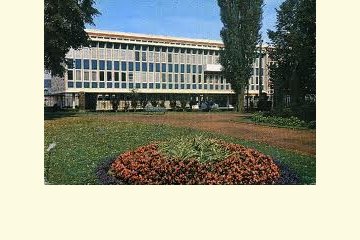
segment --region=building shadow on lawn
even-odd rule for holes
[[[53,120],[66,117],[77,117],[78,113],[76,112],[44,112],[44,120]]]

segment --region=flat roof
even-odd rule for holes
[[[149,41],[169,43],[173,44],[174,43],[184,44],[201,45],[205,45],[215,47],[224,47],[223,41],[216,40],[202,39],[188,38],[168,36],[161,35],[143,34],[138,33],[120,32],[103,30],[93,29],[85,29],[89,36],[97,37],[118,38]],[[261,47],[269,47],[268,44],[263,43]]]

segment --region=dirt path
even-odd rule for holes
[[[241,116],[234,113],[223,114],[205,113],[190,114],[172,113],[167,113],[164,115],[151,115],[133,114],[107,116],[113,120],[132,122],[132,121],[153,124],[165,124],[169,125],[194,128],[204,130],[211,131],[243,139],[266,143],[270,145],[292,150],[305,154],[315,156],[316,152],[316,133],[312,130],[296,130],[256,125],[237,121]]]

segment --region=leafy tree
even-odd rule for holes
[[[220,33],[225,46],[220,52],[220,62],[223,68],[223,73],[225,77],[231,84],[231,86],[237,95],[237,100],[236,107],[237,111],[244,112],[244,91],[252,74],[252,66],[255,56],[256,45],[260,38],[259,32],[261,24],[263,0],[218,0],[218,4],[220,8],[221,19],[224,25]]]
[[[50,70],[53,75],[63,76],[65,68],[64,69],[65,55],[71,49],[69,48],[77,49],[83,46],[89,46],[88,36],[84,29],[86,24],[94,25],[93,20],[94,17],[101,13],[93,7],[94,3],[94,0],[45,0],[44,5],[44,38],[45,42],[44,47],[44,65],[45,69]]]
[[[284,95],[287,94],[291,96],[291,104],[293,108],[304,104],[306,94],[315,94],[316,90],[316,77],[315,73],[316,67],[316,22],[316,5],[315,0],[287,0],[282,3],[277,11],[277,17],[276,30],[272,31],[268,30],[268,35],[273,47],[269,52],[270,58],[277,63],[270,66],[270,77],[274,85],[274,93],[275,107],[280,110],[284,108]]]

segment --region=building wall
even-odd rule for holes
[[[214,94],[233,94],[230,84],[220,74],[221,67],[218,62],[219,58],[219,50],[222,45],[220,41],[201,40],[134,34],[130,34],[88,30],[91,41],[91,46],[76,50],[71,49],[67,55],[67,70],[63,80],[54,79],[52,92],[57,93],[63,92],[72,93],[84,92],[95,93],[129,93],[134,88],[140,93],[175,93]],[[249,95],[258,95],[259,79],[259,58],[253,64],[254,75],[249,79]],[[266,54],[263,60],[263,92],[270,94],[267,64],[269,59]]]

